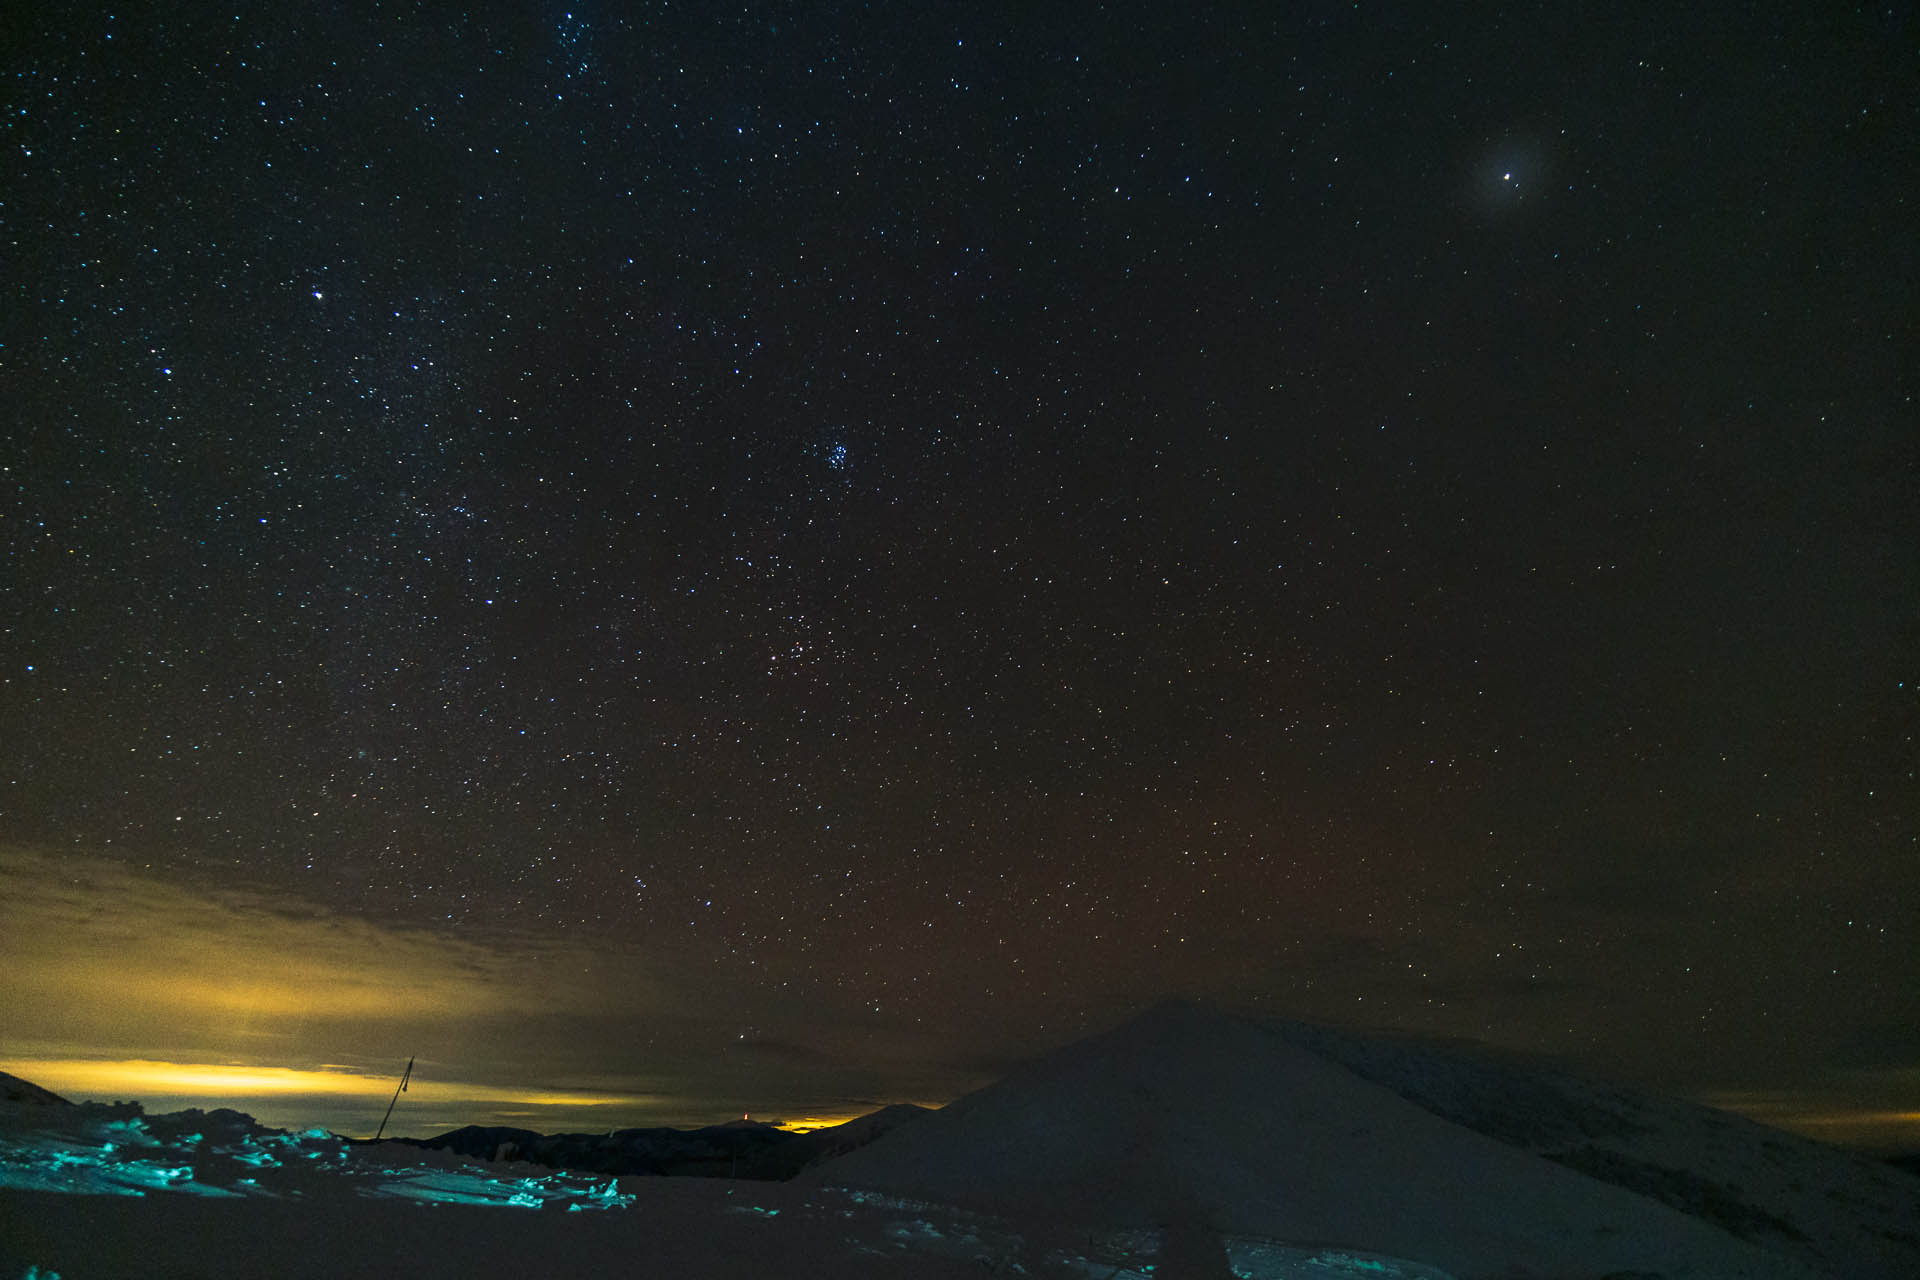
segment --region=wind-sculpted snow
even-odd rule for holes
[[[1036,1223],[871,1193],[708,1178],[604,1177],[474,1159],[397,1143],[360,1144],[320,1130],[280,1132],[228,1110],[147,1116],[137,1106],[85,1104],[57,1110],[0,1105],[0,1280],[193,1275],[328,1280],[343,1275],[405,1275],[414,1280],[493,1274],[578,1277],[659,1274],[698,1280],[793,1278],[1048,1276],[1060,1280],[1159,1280],[1180,1274],[1171,1232],[1036,1229]],[[1222,1273],[1243,1280],[1451,1280],[1436,1268],[1361,1251],[1303,1246],[1254,1236],[1213,1239]]]

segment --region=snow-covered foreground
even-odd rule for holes
[[[1895,1280],[1915,1273],[1868,1266],[1836,1269],[1737,1235],[1716,1222],[1457,1124],[1252,1021],[1173,1003],[1015,1069],[1001,1080],[796,1179],[805,1184],[863,1187],[996,1213],[1041,1206],[1055,1220],[1095,1224],[1194,1221],[1224,1233],[1336,1241],[1426,1262],[1457,1276],[1612,1280],[1616,1277],[1787,1280],[1822,1275]]]
[[[344,1276],[927,1277],[987,1275],[1112,1280],[1206,1280],[1353,1277],[1485,1280],[1903,1280],[1920,1275],[1920,1183],[1904,1172],[1697,1106],[1636,1093],[1457,1045],[1235,1017],[1176,1002],[1038,1059],[934,1113],[882,1113],[827,1133],[792,1182],[607,1175],[606,1156],[633,1157],[658,1135],[531,1137],[542,1158],[576,1170],[478,1161],[445,1150],[264,1129],[232,1111],[144,1117],[137,1107],[71,1106],[27,1085],[0,1107],[0,1280],[111,1277]],[[454,1132],[454,1146],[493,1153],[501,1133]]]
[[[995,1083],[800,1176],[798,1182],[870,1188],[999,1214],[1023,1209],[1078,1223],[1203,1221],[1211,1230],[1291,1240],[1331,1240],[1423,1261],[1459,1276],[1550,1276],[1556,1280],[1834,1276],[1852,1280],[1907,1280],[1920,1274],[1920,1186],[1899,1171],[1705,1109],[1587,1086],[1543,1065],[1497,1065],[1466,1049],[1369,1034],[1330,1038],[1296,1025],[1228,1015],[1176,1002],[1023,1065]]]
[[[1449,1280],[1436,1268],[1349,1250],[1150,1231],[1076,1231],[841,1188],[703,1178],[612,1178],[482,1162],[397,1144],[357,1145],[321,1131],[294,1133],[265,1129],[231,1110],[144,1117],[133,1108],[0,1106],[0,1280],[89,1280],[112,1277],[279,1277],[408,1276],[419,1280],[499,1274],[520,1277],[920,1277],[1039,1276],[1137,1280],[1186,1274],[1285,1280]]]

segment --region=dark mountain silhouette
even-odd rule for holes
[[[72,1105],[68,1100],[31,1082],[0,1071],[0,1101],[33,1105],[52,1105],[63,1106]]]
[[[614,1175],[717,1176],[781,1181],[822,1160],[856,1149],[927,1112],[910,1104],[899,1103],[836,1126],[800,1133],[745,1119],[693,1129],[653,1128],[616,1130],[603,1134],[544,1134],[512,1127],[468,1126],[425,1139],[392,1139],[401,1144],[494,1161],[523,1161],[548,1167]]]

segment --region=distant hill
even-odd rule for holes
[[[66,1099],[24,1079],[0,1071],[0,1101],[36,1105],[48,1105],[67,1106],[72,1104]]]
[[[1920,1275],[1920,1189],[1899,1171],[1717,1111],[1604,1086],[1462,1047],[1318,1027],[1235,1018],[1177,1002],[1032,1062],[908,1127],[802,1173],[802,1185],[843,1186],[1057,1224],[1319,1241],[1429,1262],[1460,1275],[1797,1277],[1904,1280]]]
[[[667,1128],[625,1129],[602,1134],[543,1134],[519,1128],[468,1126],[427,1139],[393,1139],[406,1145],[489,1160],[524,1161],[552,1168],[616,1175],[713,1176],[785,1181],[813,1164],[856,1149],[928,1112],[909,1103],[884,1108],[837,1126],[798,1133],[743,1119],[690,1130]]]
[[[1855,1275],[1920,1276],[1920,1199],[1879,1161],[1702,1105],[1611,1084],[1554,1066],[1469,1045],[1294,1022],[1269,1023],[1278,1034],[1451,1121],[1563,1166],[1644,1195],[1749,1240]]]
[[[895,1104],[838,1125],[810,1131],[800,1136],[808,1153],[807,1165],[816,1164],[852,1152],[884,1136],[892,1130],[929,1114],[929,1109],[911,1104]]]

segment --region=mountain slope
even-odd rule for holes
[[[68,1100],[31,1082],[4,1072],[0,1072],[0,1101],[34,1105],[51,1105],[62,1106],[71,1105]]]
[[[817,1164],[854,1151],[875,1141],[896,1129],[933,1113],[927,1108],[908,1103],[890,1105],[838,1125],[812,1130],[799,1136],[809,1164]]]
[[[1274,1023],[1272,1028],[1286,1040],[1332,1060],[1437,1115],[1546,1159],[1659,1200],[1751,1241],[1849,1275],[1920,1276],[1920,1183],[1879,1162],[1696,1104],[1613,1086],[1540,1063],[1516,1061],[1476,1047],[1303,1023]]]
[[[1679,1277],[1792,1277],[1819,1273],[1679,1211],[1450,1122],[1262,1025],[1170,1004],[1108,1033],[1050,1054],[903,1130],[801,1175],[803,1184],[862,1187],[1017,1216],[1092,1227],[1152,1225],[1341,1245],[1429,1262],[1463,1277],[1513,1275],[1597,1278],[1622,1273]]]

